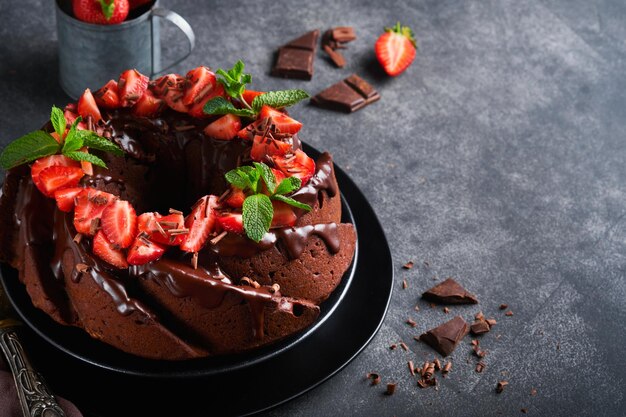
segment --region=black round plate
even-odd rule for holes
[[[131,356],[91,339],[80,330],[57,325],[47,316],[33,306],[22,284],[18,282],[16,271],[2,264],[0,278],[12,303],[28,326],[23,333],[26,349],[57,393],[73,401],[86,415],[103,416],[144,415],[245,415],[270,408],[302,394],[332,376],[350,362],[369,342],[378,330],[386,313],[392,290],[393,276],[392,259],[384,233],[371,207],[356,185],[339,167],[335,166],[337,178],[343,195],[344,217],[356,226],[358,233],[357,252],[352,266],[346,274],[340,286],[322,306],[321,318],[312,328],[283,342],[250,353],[182,362],[152,361]],[[306,152],[316,157],[319,152],[305,145]]]

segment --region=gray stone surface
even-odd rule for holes
[[[162,4],[183,14],[199,35],[197,48],[189,59],[174,70],[183,71],[200,64],[225,68],[240,58],[247,63],[257,89],[304,88],[314,93],[355,71],[374,83],[382,95],[380,102],[349,116],[302,105],[292,111],[305,125],[302,138],[318,148],[330,150],[371,201],[386,231],[398,272],[391,308],[380,333],[359,357],[324,385],[270,412],[269,416],[519,415],[524,407],[529,415],[576,416],[622,416],[626,407],[626,363],[624,356],[626,337],[626,282],[626,151],[623,145],[626,134],[626,3],[620,0],[496,0],[385,2],[363,1],[326,2],[282,1],[199,2],[163,0]],[[52,104],[63,105],[67,100],[57,83],[57,48],[51,1],[0,1],[0,92],[0,131],[2,144],[42,124]],[[454,367],[450,377],[440,382],[439,389],[419,390],[406,368],[406,361],[432,358],[434,352],[411,338],[450,317],[418,299],[421,292],[446,276],[453,276],[479,297],[480,305],[450,309],[469,320],[478,309],[499,320],[493,331],[480,339],[488,353],[485,372],[476,374],[468,340],[451,355]],[[308,29],[353,25],[359,37],[346,52],[348,66],[337,70],[320,54],[315,62],[315,76],[311,82],[270,78],[273,49]],[[421,48],[411,69],[395,79],[385,77],[374,63],[373,44],[382,28],[399,20],[414,27]],[[363,375],[372,369],[399,385],[394,397],[383,396],[383,386],[369,387]],[[388,350],[389,344],[405,340],[411,351]],[[494,388],[500,378],[510,382],[504,393],[497,395]],[[497,306],[507,302],[515,315],[506,318]],[[417,261],[411,272],[400,269],[407,260]],[[418,322],[416,329],[403,324],[409,315]],[[166,49],[166,54],[177,54],[177,46]],[[401,290],[402,279],[409,281],[409,289]],[[171,29],[163,33],[178,39]]]

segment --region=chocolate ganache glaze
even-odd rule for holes
[[[243,275],[223,272],[221,259],[240,259],[240,263],[253,262],[272,248],[282,248],[285,263],[298,262],[304,252],[312,253],[317,244],[313,237],[321,239],[330,257],[340,252],[344,239],[350,239],[351,254],[339,271],[342,275],[353,255],[355,237],[353,228],[347,238],[337,230],[341,215],[339,195],[330,154],[325,153],[317,160],[315,176],[291,197],[313,207],[312,213],[299,212],[300,222],[294,227],[270,230],[258,244],[244,236],[230,233],[214,244],[209,244],[201,251],[197,269],[191,266],[188,254],[170,248],[161,259],[125,270],[115,269],[91,254],[91,238],[77,235],[71,214],[60,212],[52,199],[45,198],[33,185],[27,167],[19,167],[8,171],[0,203],[0,219],[8,225],[0,234],[1,259],[18,269],[34,304],[60,323],[82,327],[94,337],[134,354],[161,359],[182,359],[215,353],[244,350],[288,336],[279,332],[280,322],[292,333],[310,325],[320,311],[317,306],[296,294],[285,294],[275,285],[271,287],[272,273],[263,280],[266,285],[238,284]],[[250,161],[250,142],[237,138],[224,142],[207,137],[202,131],[207,122],[168,110],[155,119],[136,118],[127,110],[121,109],[104,114],[105,121],[96,126],[104,136],[119,144],[126,153],[122,158],[95,151],[109,166],[109,170],[94,168],[94,175],[83,177],[82,184],[118,195],[131,202],[138,212],[154,211],[165,212],[172,207],[187,212],[197,199],[208,194],[220,195],[228,186],[224,178],[226,172]],[[175,328],[163,328],[162,323],[185,320],[172,310],[170,301],[149,296],[137,282],[143,282],[165,290],[177,300],[192,299],[199,310],[208,311],[221,308],[227,294],[248,307],[251,324],[249,344],[202,346],[186,341],[185,333]],[[142,343],[130,341],[132,330],[121,332],[130,339],[117,343],[120,336],[104,334],[115,330],[105,320],[99,321],[88,308],[89,303],[77,289],[89,281],[90,295],[101,294],[126,321],[119,321],[119,326],[143,326],[149,340],[163,340],[163,346],[150,350]],[[310,299],[324,300],[337,284],[337,279],[320,294]],[[300,147],[297,137],[292,145]],[[303,285],[310,278],[302,276]],[[220,338],[230,336],[220,333]]]

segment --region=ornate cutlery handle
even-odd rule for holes
[[[0,348],[3,352],[12,372],[21,406],[25,417],[65,417],[65,414],[59,405],[42,377],[32,366],[25,353],[14,329],[12,325],[5,328],[0,328]]]

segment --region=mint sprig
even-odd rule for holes
[[[242,99],[242,95],[245,90],[245,85],[252,81],[251,75],[244,73],[245,65],[241,60],[238,60],[230,70],[217,69],[217,74],[222,77],[217,80],[223,85],[226,92],[230,97]]]
[[[274,214],[271,202],[273,200],[282,202],[303,210],[310,211],[311,207],[292,198],[287,195],[301,188],[301,180],[296,177],[285,178],[278,185],[275,176],[270,167],[263,163],[254,162],[254,166],[242,166],[230,171],[225,174],[226,180],[233,186],[242,190],[248,194],[243,205],[242,214],[244,229],[248,237],[256,242],[260,241],[269,230]],[[269,195],[262,193],[261,184],[264,184]]]
[[[264,104],[274,108],[278,109],[294,105],[301,101],[310,97],[310,96],[306,91],[298,89],[290,89],[292,90],[272,91],[256,96],[252,102],[252,110],[258,113]]]
[[[10,169],[25,163],[28,163],[43,157],[60,153],[72,159],[79,161],[88,161],[95,165],[106,168],[106,165],[102,159],[94,155],[80,150],[86,146],[90,148],[112,153],[116,155],[123,155],[122,149],[112,142],[90,130],[78,130],[78,125],[82,120],[79,115],[73,123],[60,144],[50,133],[40,130],[29,133],[17,139],[9,144],[0,155],[0,166],[4,169]],[[61,108],[53,107],[51,113],[50,120],[55,132],[62,138],[68,124]]]

